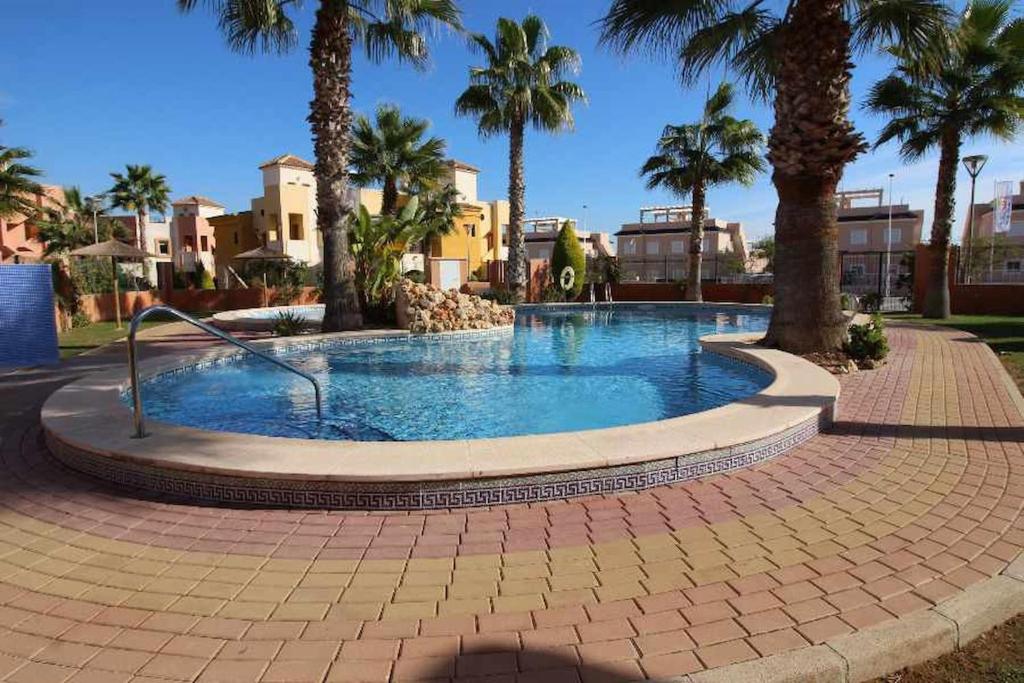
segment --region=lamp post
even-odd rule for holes
[[[976,179],[980,174],[988,159],[987,155],[972,155],[963,158],[962,162],[971,179],[971,188],[968,219],[967,241],[966,248],[967,253],[965,261],[964,278],[966,282],[970,282],[972,269],[973,249],[974,208]]]
[[[87,201],[89,208],[91,208],[93,216],[94,244],[99,243],[98,234],[98,213],[107,196],[105,193],[101,193],[88,197]]]
[[[894,173],[889,173],[889,195],[888,222],[886,236],[886,249],[884,269],[884,275],[883,298],[882,305],[884,306],[890,295],[891,248],[893,205],[892,196],[892,192]]]

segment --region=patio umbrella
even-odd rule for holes
[[[252,261],[264,261],[289,260],[292,258],[278,249],[268,246],[262,246],[234,255],[233,260]],[[266,272],[263,275],[263,306],[267,307],[267,295]]]
[[[121,242],[115,239],[89,245],[69,252],[73,256],[110,257],[113,268],[113,283],[116,323],[117,329],[121,328],[121,317],[117,271],[117,259],[124,259],[138,260],[153,256],[133,246]]]

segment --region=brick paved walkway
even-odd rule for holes
[[[44,397],[72,376],[113,362],[110,354],[80,358],[57,371],[31,371],[0,377],[0,680],[20,683],[182,681],[622,681],[678,675],[803,647],[922,610],[1002,571],[1024,547],[1024,420],[1004,383],[1002,369],[983,344],[961,332],[894,327],[889,331],[894,355],[884,368],[843,379],[840,420],[833,430],[760,467],[634,494],[490,509],[412,513],[267,511],[200,507],[127,497],[66,470],[49,457],[41,440],[37,413]],[[147,352],[203,342],[184,336],[183,341],[153,342]]]

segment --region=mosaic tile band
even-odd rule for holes
[[[163,468],[97,454],[61,441],[50,432],[46,434],[47,444],[53,454],[72,469],[118,486],[183,500],[254,507],[334,509],[339,510],[421,510],[531,503],[587,496],[637,491],[690,480],[744,467],[776,457],[809,439],[831,424],[834,415],[824,410],[820,415],[769,437],[738,446],[631,465],[508,478],[467,480],[443,484],[435,482],[368,482],[320,481],[235,477],[195,471]]]

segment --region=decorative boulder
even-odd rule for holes
[[[513,309],[473,295],[461,293],[454,289],[445,291],[432,285],[417,283],[404,278],[396,287],[396,316],[398,326],[414,333],[431,333],[462,330],[485,329],[513,324],[515,314]]]

